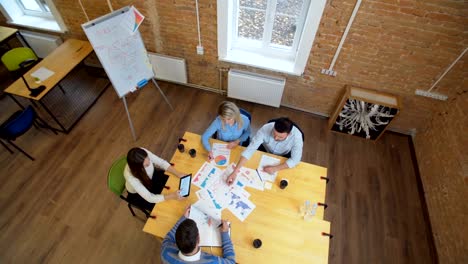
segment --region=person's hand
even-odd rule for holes
[[[271,175],[275,173],[278,170],[276,166],[265,166],[264,168],[263,166],[263,171],[264,171]]]
[[[180,195],[180,190],[178,190],[178,191],[170,193],[165,196],[166,200],[181,200],[185,198],[181,196]]]
[[[222,223],[221,232],[228,232],[230,227],[230,222],[226,219],[227,220],[222,220]]]
[[[229,184],[229,186],[233,184],[236,178],[236,173],[234,172],[232,173],[227,177],[226,182],[228,186]]]
[[[209,151],[208,156],[208,161],[210,161],[214,159],[213,152],[211,151]]]
[[[188,207],[187,205],[184,215],[187,219],[189,217],[190,213],[191,206],[189,205]]]
[[[227,149],[232,149],[239,145],[240,141],[238,140],[234,140],[236,141],[232,141],[227,144]]]

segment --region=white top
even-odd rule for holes
[[[273,136],[274,124],[276,123],[272,122],[268,123],[261,127],[253,138],[249,145],[242,154],[242,156],[249,160],[259,146],[262,144],[268,152],[277,155],[284,155],[291,152],[291,157],[286,162],[289,168],[295,167],[301,160],[302,155],[303,143],[302,134],[299,129],[293,126],[291,131],[285,140],[281,141],[276,141]]]
[[[183,254],[183,253],[179,251],[178,255],[181,260],[189,262],[199,261],[201,257],[201,249],[199,248],[198,252],[195,254],[191,256],[187,256]]]
[[[137,193],[143,198],[147,201],[151,203],[158,203],[164,201],[164,195],[151,193],[143,184],[140,180],[133,175],[127,163],[124,169],[124,177],[126,181],[125,187],[129,193]],[[144,148],[140,148],[147,152],[149,158],[151,163],[148,167],[145,167],[145,170],[149,178],[152,179],[153,174],[155,166],[165,171],[171,166],[168,162],[160,158],[151,152]]]

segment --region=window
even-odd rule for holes
[[[63,33],[67,30],[65,25],[60,15],[51,0],[0,0],[0,10],[7,20],[7,23],[31,28]]]
[[[236,0],[232,1],[218,0],[218,55],[221,60],[258,67],[278,71],[299,75],[303,73],[312,45],[324,7],[326,0]]]
[[[33,16],[53,17],[48,6],[45,0],[16,0],[19,6],[22,10],[24,14],[32,16]]]

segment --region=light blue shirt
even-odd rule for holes
[[[302,133],[294,126],[289,134],[285,140],[281,141],[276,141],[273,136],[274,122],[268,123],[261,127],[257,133],[253,138],[249,145],[246,149],[242,154],[243,158],[250,159],[251,157],[261,144],[262,144],[268,152],[277,155],[281,156],[291,152],[291,157],[286,162],[289,168],[295,167],[301,160],[302,155],[303,145]]]
[[[233,141],[239,139],[241,144],[249,138],[251,132],[250,127],[250,122],[247,116],[241,114],[242,122],[243,120],[243,125],[241,129],[238,128],[237,122],[232,125],[224,124],[224,130],[223,127],[222,121],[219,116],[215,119],[203,134],[202,137],[202,142],[204,147],[207,151],[211,151],[211,146],[209,142],[210,137],[217,132],[217,139],[227,142]]]

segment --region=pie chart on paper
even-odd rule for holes
[[[225,165],[227,164],[227,160],[225,156],[223,155],[219,155],[217,156],[216,156],[214,160],[215,160],[216,165],[221,166]]]

